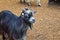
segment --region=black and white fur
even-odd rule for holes
[[[33,15],[35,12],[31,10],[27,9],[23,9],[25,10],[22,10],[22,12],[20,16],[18,16],[14,15],[11,11],[7,10],[4,10],[0,12],[0,34],[2,34],[3,38],[3,40],[6,40],[5,34],[7,34],[9,38],[9,40],[24,40],[24,39],[26,35],[26,33],[29,27],[32,29],[32,26],[35,21],[35,17],[34,19]]]

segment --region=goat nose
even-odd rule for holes
[[[35,19],[33,19],[33,24],[35,21]]]

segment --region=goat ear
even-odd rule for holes
[[[37,11],[34,11],[34,13],[37,13]]]
[[[32,11],[33,14],[37,13],[37,11]]]

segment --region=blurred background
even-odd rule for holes
[[[37,5],[36,2],[37,1],[31,2],[32,5],[28,7],[32,9],[32,10],[36,10],[37,12],[34,16],[36,20],[36,21],[33,26],[33,29],[31,30],[29,29],[27,33],[26,40],[60,40],[60,4],[58,3],[54,3],[50,5],[48,4],[48,0],[41,0],[41,7],[35,6]],[[0,11],[5,10],[9,10],[14,14],[18,16],[19,16],[23,8],[27,6],[26,4],[22,3],[20,3],[20,0],[0,0]],[[0,35],[0,40],[2,40],[1,36]]]

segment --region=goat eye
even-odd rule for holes
[[[24,15],[24,13],[21,14]]]

